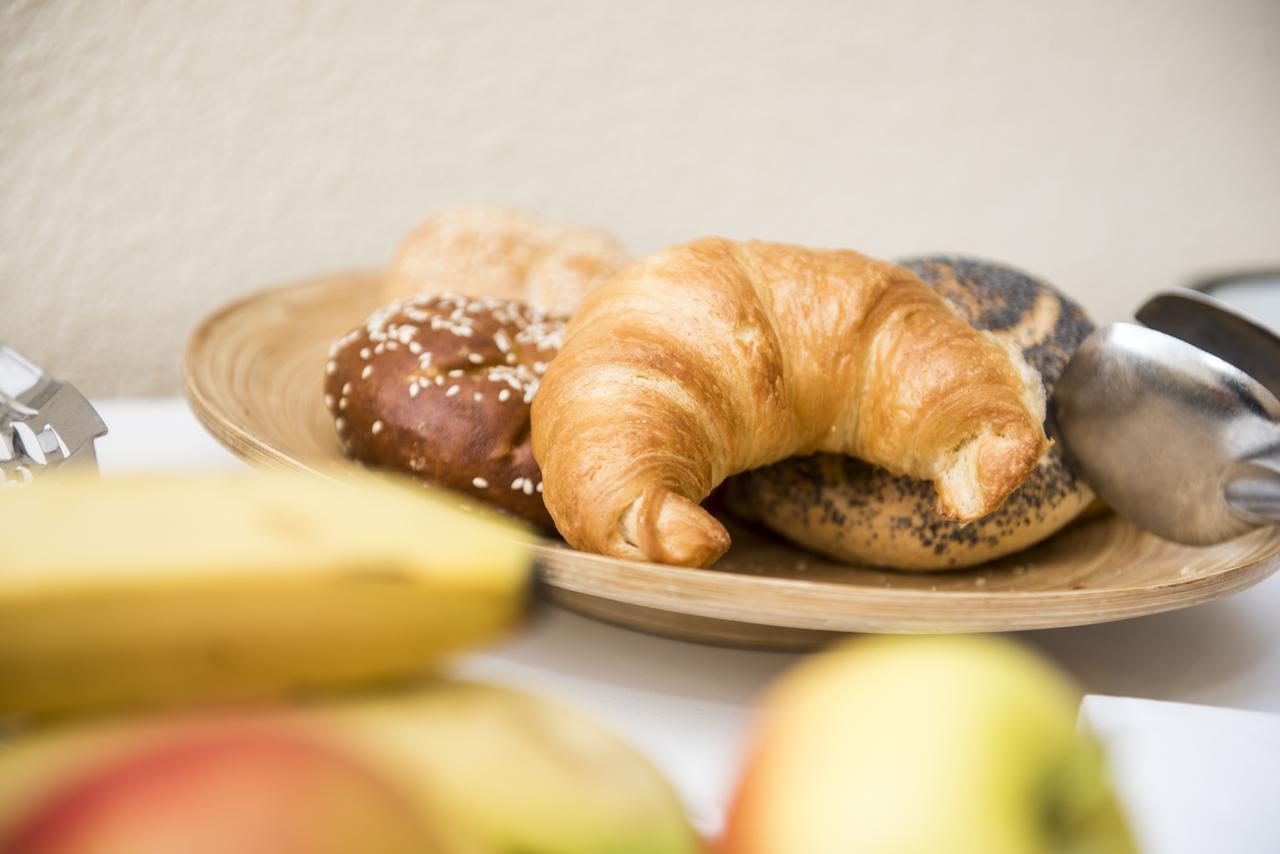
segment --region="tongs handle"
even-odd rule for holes
[[[1224,498],[1233,511],[1249,522],[1265,524],[1280,524],[1280,453],[1274,452],[1242,461],[1230,471],[1224,485]]]
[[[1177,289],[1155,294],[1135,314],[1136,318],[1148,327],[1180,339],[1214,355],[1250,375],[1280,400],[1280,337],[1269,328],[1214,297],[1188,289]]]

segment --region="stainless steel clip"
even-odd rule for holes
[[[0,345],[0,486],[30,482],[35,476],[71,463],[96,467],[94,440],[108,433],[106,425],[84,396],[71,385],[57,381],[12,349]]]

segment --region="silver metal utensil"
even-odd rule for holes
[[[93,466],[96,462],[94,440],[107,433],[106,426],[87,400],[72,386],[49,377],[32,363],[13,350],[0,345],[0,486],[30,482],[36,476],[72,463]]]
[[[1189,544],[1210,544],[1233,538],[1260,524],[1280,524],[1280,401],[1268,386],[1280,377],[1280,342],[1267,330],[1207,297],[1161,294],[1139,310],[1138,316],[1165,330],[1129,323],[1115,323],[1098,330],[1082,343],[1056,385],[1050,404],[1052,425],[1069,458],[1101,498],[1136,525],[1166,539]],[[1241,362],[1267,379],[1264,383],[1232,362]]]
[[[1144,325],[1177,338],[1219,357],[1253,377],[1280,399],[1280,338],[1272,330],[1222,301],[1195,290],[1177,289],[1159,293],[1149,299],[1135,314],[1136,319]]]

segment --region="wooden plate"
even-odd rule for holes
[[[956,632],[1017,630],[1097,623],[1166,611],[1220,598],[1253,585],[1280,567],[1280,534],[1269,527],[1214,547],[1190,548],[1161,541],[1108,514],[1071,527],[1037,547],[972,570],[916,574],[838,565],[755,531],[735,528],[733,549],[712,569],[692,569],[625,561],[578,552],[549,540],[538,547],[541,574],[551,596],[570,608],[610,622],[681,638],[775,649],[803,649],[845,632]],[[219,441],[252,463],[315,470],[344,462],[329,417],[322,404],[322,373],[329,343],[362,321],[378,304],[376,274],[349,274],[315,279],[261,292],[225,307],[204,320],[191,336],[185,360],[185,384],[194,412]]]

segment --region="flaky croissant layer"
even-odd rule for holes
[[[699,503],[728,476],[790,457],[822,451],[856,456],[896,473],[933,481],[941,513],[964,522],[992,512],[1027,477],[1048,445],[1042,426],[1045,395],[1037,374],[992,335],[976,331],[908,270],[854,252],[708,238],[664,250],[625,268],[589,297],[568,325],[563,349],[548,369],[531,409],[533,450],[543,474],[544,500],[560,532],[573,547],[619,557],[693,566],[708,566],[729,547],[728,533]]]

